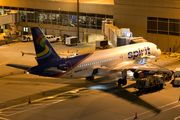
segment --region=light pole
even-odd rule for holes
[[[79,41],[79,0],[77,0],[77,33],[78,43]]]

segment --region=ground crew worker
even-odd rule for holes
[[[170,71],[169,76],[169,80],[171,80],[172,74]]]
[[[171,51],[171,46],[169,49],[170,53]]]

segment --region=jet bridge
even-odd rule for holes
[[[13,15],[0,15],[0,26],[4,24],[11,24],[13,21]]]
[[[116,46],[114,47],[120,46],[136,43],[140,42],[144,42],[147,40],[145,40],[141,37],[132,37],[132,31],[131,33],[130,28],[118,28],[118,27],[113,25],[113,20],[111,19],[107,19],[103,21],[102,22],[102,33],[104,36],[104,38],[108,40],[109,45],[111,45]]]
[[[15,24],[17,21],[17,13],[7,13],[9,14],[0,15],[0,26],[1,26],[5,24],[10,24],[12,29],[12,34],[15,34]]]

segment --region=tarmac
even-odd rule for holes
[[[44,77],[28,74],[23,70],[7,66],[7,64],[18,64],[32,66],[38,65],[37,64],[35,59],[33,42],[16,42],[9,44],[0,46],[0,87],[0,119],[7,120],[37,120],[41,119],[46,120],[57,120],[61,119],[66,120],[83,120],[102,119],[107,120],[111,119],[118,120],[133,120],[137,115],[137,119],[154,120],[163,120],[178,119],[180,107],[179,100],[179,87],[172,87],[171,81],[166,82],[166,86],[161,90],[153,91],[150,93],[139,96],[136,95],[135,82],[128,80],[128,85],[118,87],[116,83],[117,79],[115,76],[98,77],[93,81],[88,81],[83,78],[81,79],[65,79]],[[94,51],[95,45],[93,44],[83,44],[76,46],[69,46],[61,45],[59,41],[51,44],[58,54],[69,51],[70,52],[76,52],[77,48],[80,54]],[[165,55],[161,55],[157,62],[152,62],[154,65],[173,70],[180,65],[180,62],[178,58],[171,58]],[[23,57],[21,51],[25,53]]]

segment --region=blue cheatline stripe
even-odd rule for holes
[[[49,52],[45,55],[41,57],[37,57],[37,59],[42,59],[47,57],[51,55],[52,51],[50,47],[49,50]]]
[[[93,52],[89,54],[84,58],[83,57],[81,61],[80,61],[70,68],[71,69],[66,70],[66,72],[60,74],[54,77],[59,77],[65,74],[77,66],[82,62],[92,55],[93,53]],[[74,59],[73,57],[72,59]]]

